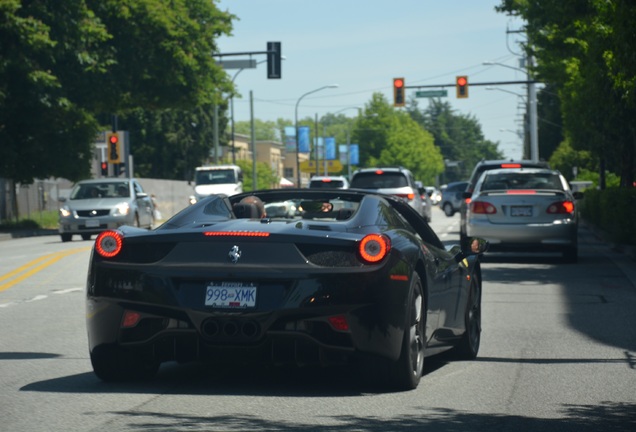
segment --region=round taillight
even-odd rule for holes
[[[390,240],[387,236],[379,234],[369,234],[362,239],[359,246],[359,253],[364,262],[371,263],[376,263],[382,261],[391,249]]]
[[[100,233],[96,239],[95,248],[96,252],[101,256],[105,258],[110,258],[114,257],[119,254],[122,248],[123,242],[123,237],[121,233],[117,231],[108,230]]]

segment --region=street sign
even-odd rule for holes
[[[340,172],[344,169],[342,163],[338,160],[326,160],[326,166],[327,172],[332,173]],[[309,160],[307,161],[302,161],[300,164],[300,171],[306,173],[316,173],[316,160]],[[325,166],[325,161],[319,161],[319,165],[318,172],[324,172]]]
[[[224,69],[247,69],[256,68],[256,59],[247,59],[245,60],[223,60],[217,61],[217,65],[221,66]]]
[[[416,97],[447,97],[447,90],[429,90],[425,91],[417,91],[415,94]]]

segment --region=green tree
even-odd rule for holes
[[[538,79],[551,85],[558,92],[563,118],[564,134],[574,149],[591,151],[599,160],[599,171],[603,176],[606,168],[621,175],[621,185],[631,186],[635,178],[636,152],[636,126],[633,121],[636,115],[636,56],[632,55],[636,36],[633,30],[636,23],[636,3],[630,0],[581,0],[566,2],[554,2],[547,0],[503,0],[497,10],[519,15],[527,21],[528,42],[526,50],[537,58],[536,74]],[[601,177],[601,188],[605,184]]]
[[[232,16],[217,9],[213,2],[204,0],[72,0],[63,2],[3,0],[0,4],[0,139],[0,176],[27,184],[35,178],[54,176],[77,180],[88,176],[94,138],[101,125],[108,124],[111,114],[123,114],[132,109],[188,109],[213,102],[222,103],[221,93],[230,91],[232,86],[225,73],[215,62],[211,54],[218,51],[214,41],[220,35],[230,33]]]
[[[416,103],[411,101],[408,110],[412,118],[418,119],[423,127],[431,133],[434,138],[434,143],[441,151],[442,157],[447,166],[444,177],[444,182],[460,181],[468,178],[475,164],[482,159],[502,159],[503,155],[498,148],[498,144],[485,139],[480,125],[474,116],[454,114],[448,102],[443,102],[439,99],[431,99],[427,108],[420,111]]]
[[[260,141],[281,141],[281,136],[276,122],[272,121],[265,121],[257,119],[254,119],[254,132],[255,140]],[[235,133],[245,135],[249,137],[251,136],[251,121],[240,121],[235,123]]]
[[[256,162],[257,184],[255,189],[253,186],[253,161],[240,160],[236,163],[242,168],[244,179],[244,191],[250,191],[264,189],[277,188],[280,179],[271,169],[267,163],[263,162]]]

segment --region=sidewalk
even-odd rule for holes
[[[593,237],[598,242],[598,246],[602,253],[618,266],[625,275],[631,282],[633,287],[636,288],[636,246],[625,245],[621,244],[614,244],[606,240],[607,236],[605,236],[603,232],[584,222],[579,227],[579,237],[586,234]]]

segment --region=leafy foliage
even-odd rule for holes
[[[555,2],[548,0],[503,0],[498,10],[519,15],[527,20],[528,43],[525,49],[537,58],[536,76],[540,80],[547,83],[558,92],[563,118],[564,136],[569,138],[573,149],[591,151],[611,172],[620,173],[622,186],[632,186],[636,175],[636,125],[633,120],[636,116],[636,58],[633,47],[636,42],[636,34],[633,30],[636,23],[636,3],[630,0],[580,0],[564,2]]]
[[[188,110],[215,102],[222,105],[221,93],[231,91],[232,84],[210,54],[218,51],[214,39],[231,31],[231,15],[219,11],[212,2],[204,0],[83,0],[26,2],[15,0],[3,0],[0,4],[0,140],[0,176],[22,183],[29,183],[35,178],[62,177],[74,180],[88,177],[94,138],[112,114],[122,114],[136,109],[155,110]]]

